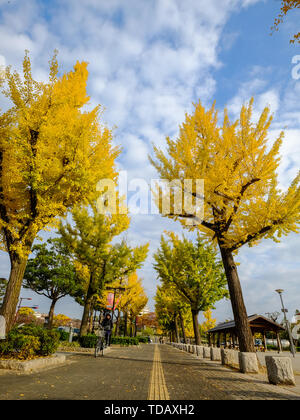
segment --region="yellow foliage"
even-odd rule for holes
[[[201,333],[205,333],[216,326],[216,319],[213,319],[212,317],[212,313],[211,309],[209,309],[203,313],[203,314],[205,318],[207,320],[200,325],[200,329]]]
[[[11,101],[13,106],[0,116],[0,177],[1,189],[0,204],[1,208],[0,227],[2,231],[2,245],[5,250],[22,257],[28,255],[32,242],[40,230],[55,225],[57,216],[62,216],[76,204],[84,201],[96,195],[96,185],[101,178],[115,178],[114,161],[120,151],[112,146],[112,132],[100,122],[100,105],[90,111],[83,110],[89,99],[86,93],[86,86],[88,77],[87,62],[76,63],[73,70],[59,78],[56,53],[50,63],[49,81],[45,83],[37,82],[32,78],[30,60],[26,52],[23,64],[23,77],[7,68],[5,76],[5,88],[4,93]]]
[[[137,274],[133,272],[127,279],[124,285],[126,289],[120,296],[120,300],[118,306],[120,310],[129,314],[129,319],[134,319],[143,309],[147,305],[148,299],[145,293],[144,289],[142,285],[142,280],[138,278]]]
[[[217,126],[218,116],[214,105],[207,111],[200,102],[195,105],[193,114],[187,116],[180,129],[179,137],[174,140],[167,138],[167,154],[154,146],[156,160],[150,159],[160,175],[160,179],[173,180],[180,180],[182,185],[186,179],[194,180],[194,184],[184,190],[185,194],[192,197],[195,205],[196,198],[203,199],[204,209],[204,217],[202,221],[193,215],[183,211],[180,215],[176,214],[173,207],[167,216],[175,220],[179,219],[183,225],[191,230],[198,229],[211,240],[217,240],[221,247],[233,251],[245,244],[253,245],[263,238],[271,238],[276,241],[282,235],[299,231],[300,211],[300,172],[296,177],[286,193],[279,190],[276,173],[280,162],[279,149],[284,137],[283,131],[270,148],[268,142],[268,132],[272,119],[269,108],[265,108],[257,122],[253,122],[253,98],[249,104],[242,106],[239,119],[231,124],[226,108],[222,127]],[[204,197],[198,197],[195,182],[200,179],[204,180]],[[186,226],[187,217],[195,222],[193,226]]]
[[[18,311],[18,315],[23,316],[35,315],[34,314],[34,310],[32,308],[26,307],[21,307]]]
[[[63,314],[57,314],[59,315],[54,315],[53,320],[53,325],[56,326],[69,326],[71,321],[71,318]]]
[[[288,12],[294,9],[300,9],[300,0],[282,0],[281,3],[281,7],[280,12],[278,16],[275,20],[272,29],[277,31],[279,29],[279,25],[284,21],[284,19]],[[290,43],[293,44],[296,42],[300,43],[300,31],[294,35],[293,39],[290,40]]]

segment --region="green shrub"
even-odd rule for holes
[[[95,334],[88,334],[86,335],[82,336],[79,338],[79,342],[81,346],[82,347],[87,348],[91,348],[95,347],[97,342],[98,338]]]
[[[137,337],[139,342],[142,343],[148,343],[148,337],[143,336],[139,336]]]
[[[117,344],[122,346],[137,345],[139,344],[139,340],[138,337],[126,337],[118,336],[116,337],[112,337],[111,342],[111,344]]]
[[[59,336],[59,340],[62,341],[69,341],[70,333],[66,331],[62,330],[58,330]]]
[[[29,359],[35,356],[47,356],[53,354],[57,350],[59,342],[59,334],[53,330],[48,330],[38,326],[32,324],[26,325],[20,328],[14,328],[7,334],[7,338],[0,345],[0,355],[15,357],[21,359]]]

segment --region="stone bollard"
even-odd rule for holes
[[[210,347],[203,347],[203,358],[208,358],[210,359],[211,355],[210,357],[211,352]]]
[[[4,316],[0,315],[0,340],[5,340],[6,336],[6,322]]]
[[[269,383],[276,385],[280,384],[281,385],[296,385],[293,371],[292,362],[289,357],[275,356],[267,356],[265,357]]]
[[[239,352],[239,363],[240,371],[243,373],[258,373],[259,369],[257,357],[256,353],[248,352]]]
[[[233,367],[239,367],[239,354],[237,351],[230,349],[221,349],[221,360],[223,365]]]
[[[198,357],[203,358],[203,346],[201,346],[197,345],[196,348],[196,352],[198,353],[196,353]]]
[[[221,349],[216,347],[211,347],[210,351],[211,349],[210,357],[212,361],[221,361]]]
[[[197,354],[197,346],[196,345],[192,345],[191,353],[193,354]]]

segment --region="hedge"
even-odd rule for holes
[[[128,337],[118,336],[116,337],[112,337],[111,342],[111,344],[117,344],[123,346],[135,345],[139,345],[139,341],[138,337]]]
[[[149,341],[148,337],[141,336],[137,336],[137,337],[139,341],[139,342],[144,343],[148,343]]]
[[[57,331],[53,330],[49,330],[33,324],[29,324],[19,328],[14,328],[7,334],[7,338],[0,342],[0,356],[5,357],[3,358],[11,357],[22,360],[30,359],[39,356],[48,356],[52,354],[57,350],[59,343],[59,335]]]
[[[89,334],[87,335],[86,335],[79,337],[79,342],[81,347],[86,348],[91,348],[95,347],[97,342],[98,338],[95,334]]]

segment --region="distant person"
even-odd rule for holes
[[[108,312],[105,316],[105,317],[101,324],[104,330],[105,334],[105,343],[106,347],[109,347],[110,345],[112,331],[113,327],[113,323],[111,317],[111,316]]]

